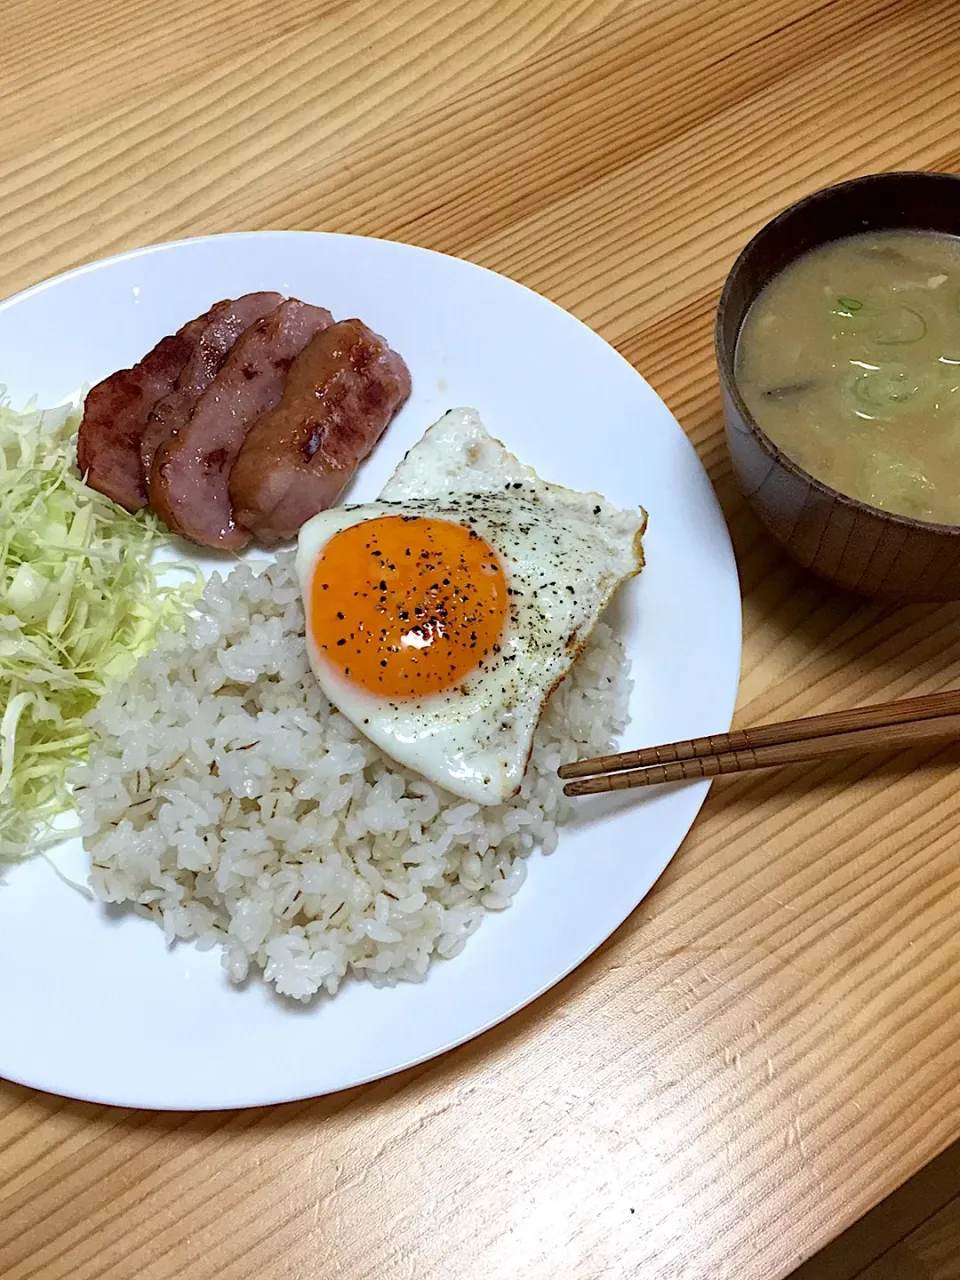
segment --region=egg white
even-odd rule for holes
[[[375,503],[334,508],[312,518],[300,529],[296,567],[308,614],[307,643],[310,664],[326,696],[357,727],[391,757],[457,795],[480,804],[500,803],[518,792],[539,718],[550,693],[568,672],[618,585],[643,567],[641,537],[647,520],[644,511],[620,511],[597,494],[581,493],[543,481],[487,433],[474,410],[452,410],[428,431],[405,457]],[[355,686],[330,663],[314,642],[309,625],[309,595],[315,564],[331,536],[353,524],[393,513],[422,515],[471,525],[498,552],[511,593],[509,613],[500,640],[501,649],[452,688],[423,698],[390,700]]]

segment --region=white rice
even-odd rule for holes
[[[91,886],[105,903],[131,903],[162,925],[168,940],[193,939],[203,950],[219,944],[226,973],[237,983],[256,969],[284,995],[306,1001],[320,990],[333,994],[349,972],[382,985],[423,978],[433,957],[455,957],[488,912],[507,907],[526,877],[526,858],[535,847],[550,853],[573,804],[563,797],[555,769],[564,760],[608,751],[625,725],[630,684],[621,643],[602,622],[569,676],[552,696],[541,721],[520,795],[503,805],[483,807],[464,801],[390,760],[333,708],[316,684],[306,661],[303,615],[290,552],[257,575],[246,564],[210,581],[185,636],[166,636],[126,682],[109,691],[89,720],[97,737],[88,764],[73,775],[85,846],[92,858]]]

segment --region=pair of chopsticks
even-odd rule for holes
[[[575,779],[564,786],[564,793],[573,796],[627,789],[682,780],[705,778],[813,760],[838,751],[862,752],[895,750],[911,746],[924,738],[960,735],[960,691],[950,691],[739,730],[564,764],[557,770],[561,779]]]

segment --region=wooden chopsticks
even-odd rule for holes
[[[745,729],[569,763],[558,768],[559,777],[569,780],[563,793],[573,796],[612,791],[695,778],[703,778],[812,760],[837,751],[896,750],[928,737],[960,735],[960,691],[949,691]]]

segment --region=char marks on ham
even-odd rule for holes
[[[83,416],[78,433],[78,467],[89,485],[133,513],[147,505],[148,495],[141,459],[141,443],[149,413],[157,401],[171,392],[178,378],[197,346],[214,308],[186,324],[175,334],[164,338],[140,361],[130,368],[119,370],[91,388],[85,399]]]
[[[236,300],[219,303],[207,313],[207,321],[192,352],[170,393],[158,401],[151,410],[141,439],[141,460],[143,473],[149,491],[154,456],[161,443],[176,433],[188,420],[201,394],[208,388],[223,364],[230,350],[245,329],[277,307],[283,300],[279,293],[263,292],[244,295]]]
[[[363,459],[369,454],[411,391],[411,378],[404,362],[382,339],[359,320],[351,319],[331,326],[316,335],[291,365],[282,399],[275,409],[263,415],[247,435],[231,474],[229,485],[236,523],[251,532],[260,544],[271,545],[294,536],[305,521],[336,502]]]
[[[268,546],[295,536],[304,521],[335,502],[411,392],[410,374],[402,358],[359,319],[336,322],[327,310],[269,291],[223,301],[158,343],[140,362],[101,381],[87,395],[78,438],[78,464],[88,483],[134,513],[149,503],[171,530],[202,546],[237,551],[253,539]]]
[[[240,551],[252,536],[234,522],[228,487],[230,473],[246,436],[259,417],[278,406],[292,362],[316,333],[334,324],[329,311],[290,298],[248,327],[237,340],[210,385],[200,396],[187,423],[160,444],[153,463],[149,488],[150,503],[170,529],[202,546]]]

